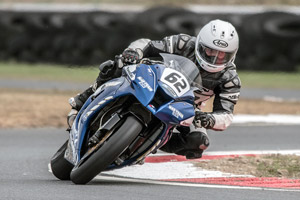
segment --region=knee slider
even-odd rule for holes
[[[205,150],[209,145],[209,139],[205,133],[201,132],[191,132],[185,137],[186,143],[185,145],[187,149],[199,150],[200,149]]]

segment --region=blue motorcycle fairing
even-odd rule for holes
[[[120,77],[120,78],[113,79],[105,83],[96,90],[95,93],[90,96],[84,104],[79,113],[77,116],[77,118],[81,120],[81,125],[82,124],[89,118],[87,118],[92,112],[90,111],[94,111],[104,103],[102,99],[102,103],[99,98],[97,98],[101,93],[101,97],[105,99],[104,97],[114,96],[118,88],[123,84],[125,79],[124,77]],[[83,118],[80,117],[83,116]],[[79,125],[80,123],[79,124],[76,125]]]
[[[156,89],[154,79],[156,78],[154,73],[148,65],[142,65],[136,69],[136,79],[132,81],[133,88],[131,87],[131,83],[123,76],[119,78],[114,79],[107,82],[102,86],[100,86],[94,94],[90,96],[81,109],[74,122],[70,134],[70,140],[73,141],[73,155],[76,155],[73,160],[73,163],[77,163],[80,159],[80,152],[84,138],[87,133],[87,130],[91,120],[105,105],[113,100],[122,96],[131,95],[135,96],[140,102],[146,104],[151,101],[155,93]],[[142,80],[142,76],[148,77]]]
[[[72,146],[73,157],[72,164],[77,163],[80,159],[80,152],[84,138],[87,133],[87,130],[91,120],[99,111],[102,108],[108,103],[115,99],[115,96],[119,88],[125,83],[130,88],[128,81],[126,81],[125,77],[119,77],[121,78],[114,79],[105,83],[103,86],[99,87],[95,93],[89,97],[77,115],[72,127],[70,134],[70,139],[73,145]],[[126,91],[130,91],[129,89]]]
[[[164,105],[159,108],[155,114],[155,116],[164,122],[168,124],[181,124],[179,123],[194,116],[194,109],[193,105],[186,102],[172,102],[174,103],[169,103]]]
[[[77,116],[70,133],[70,139],[72,147],[72,163],[77,164],[80,159],[80,150],[81,150],[83,141],[87,133],[88,126],[95,115],[99,113],[100,110],[110,102],[120,97],[130,95],[135,96],[139,102],[149,109],[157,118],[161,119],[163,123],[165,123],[168,128],[171,126],[194,116],[194,112],[193,105],[187,102],[175,102],[171,98],[171,102],[166,102],[158,108],[154,108],[150,104],[159,86],[158,81],[165,67],[162,65],[150,65],[140,64],[133,73],[134,75],[129,78],[125,76],[120,77],[107,82],[96,91],[86,102]],[[160,140],[164,140],[167,134],[164,129],[160,136]],[[189,92],[179,97],[185,99],[185,96],[192,96],[193,94]],[[126,75],[126,72],[123,68],[123,71]]]
[[[137,95],[138,100],[145,106],[147,106],[153,98],[157,89],[157,86],[156,75],[149,65],[141,64],[136,68],[135,75],[135,79],[133,80],[132,81],[135,92]]]
[[[194,95],[192,90],[188,92],[179,98],[177,98],[187,102],[175,102],[172,100],[164,105],[158,108],[154,108],[151,104],[147,105],[147,108],[158,118],[165,124],[164,128],[160,133],[156,140],[152,141],[152,144],[146,149],[138,155],[128,160],[126,160],[120,165],[113,164],[109,166],[107,170],[122,168],[123,166],[130,165],[137,162],[137,159],[140,159],[142,154],[146,156],[149,152],[153,151],[153,146],[159,142],[159,145],[155,146],[154,150],[158,149],[166,143],[170,139],[170,134],[167,134],[172,127],[179,124],[183,121],[190,118],[194,118],[194,109],[193,105]],[[164,67],[165,66],[153,65],[149,67],[151,67],[153,71],[156,75],[158,79],[160,78],[163,71]],[[159,80],[157,84],[159,85]]]

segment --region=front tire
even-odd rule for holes
[[[129,116],[118,130],[106,141],[104,143],[90,158],[80,165],[72,170],[71,175],[71,179],[73,183],[78,184],[85,184],[92,180],[93,178],[115,161],[118,157],[126,148],[138,135],[142,131],[143,126],[135,117]]]
[[[74,166],[64,158],[64,155],[67,148],[68,143],[68,139],[53,156],[50,163],[51,165],[51,169],[54,176],[61,180],[70,180],[70,174]]]

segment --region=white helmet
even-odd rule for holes
[[[209,72],[218,72],[222,70],[234,61],[239,45],[239,38],[237,33],[234,27],[231,23],[220,20],[213,20],[204,26],[200,31],[197,37],[195,49],[196,58],[200,66],[205,70]]]

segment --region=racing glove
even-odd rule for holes
[[[139,49],[134,49],[128,48],[123,51],[122,56],[124,60],[125,63],[129,63],[134,64],[139,63],[143,56],[143,54],[141,50]]]
[[[196,127],[203,127],[207,129],[212,129],[214,126],[216,121],[214,116],[210,113],[199,111],[195,111],[195,115],[194,124]]]

